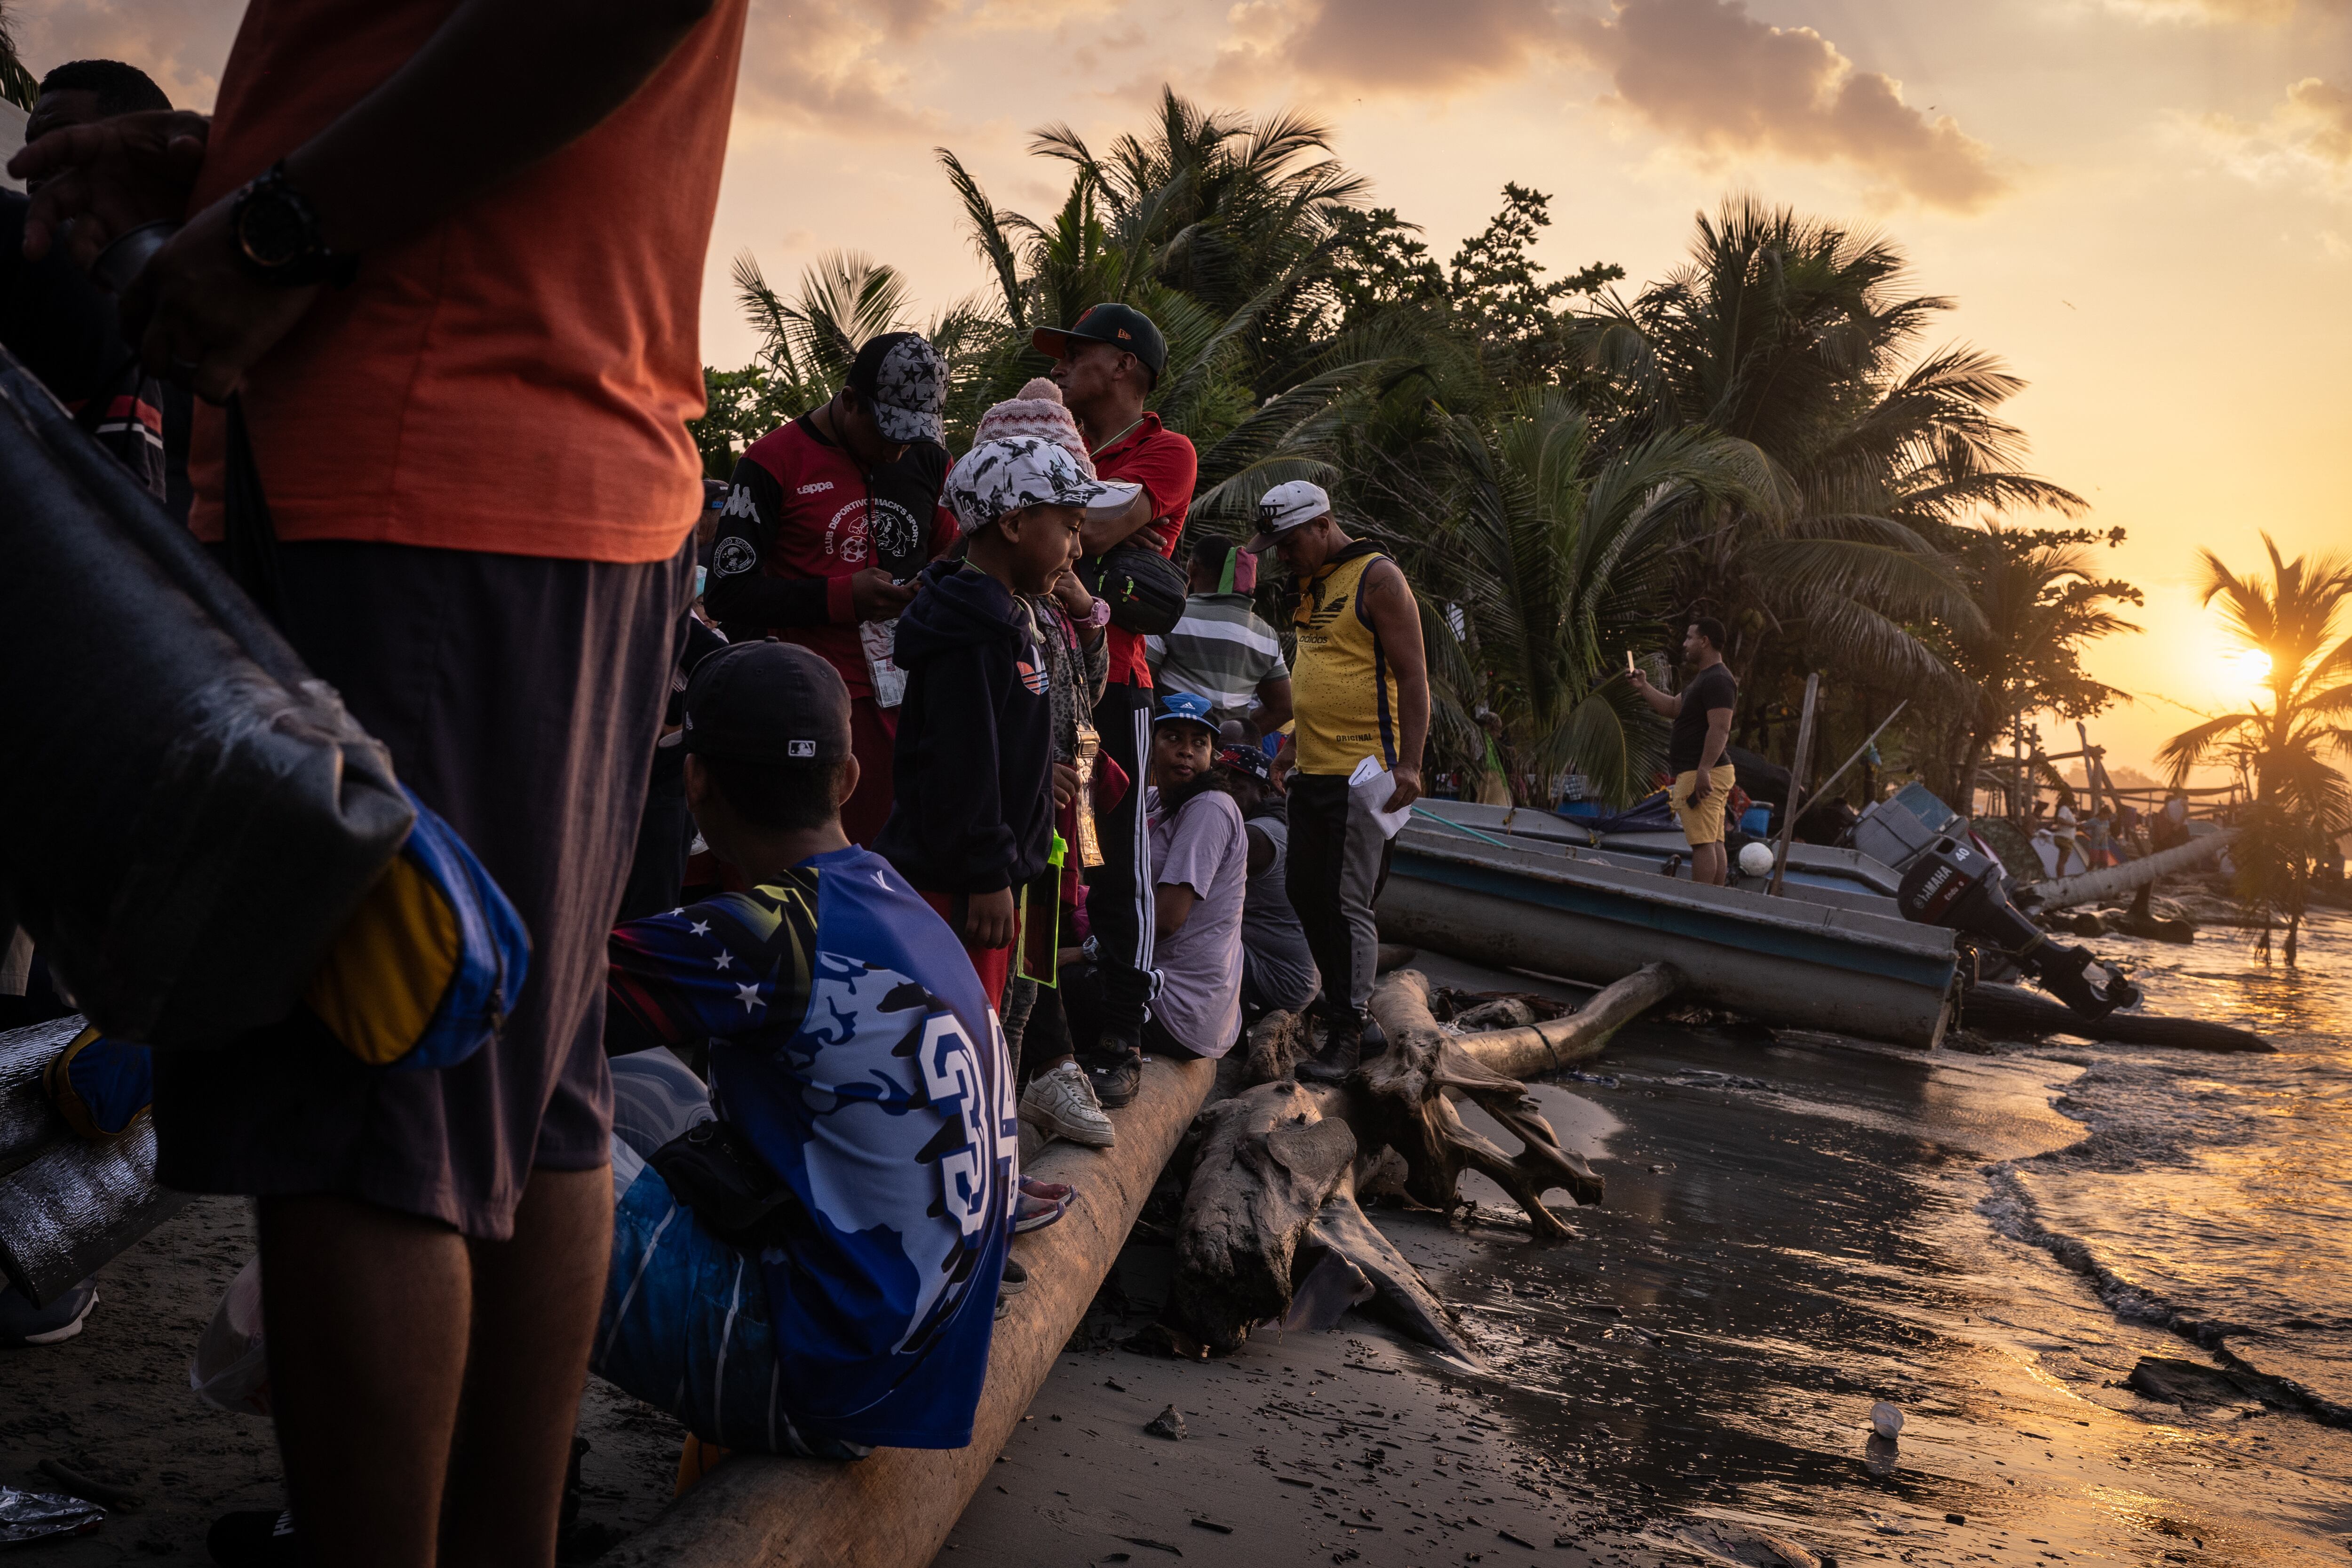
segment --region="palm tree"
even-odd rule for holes
[[[2078,662],[2083,645],[2100,637],[2139,629],[2116,613],[2115,605],[2142,604],[2140,590],[2120,581],[2102,578],[2088,547],[2100,537],[2084,531],[2017,530],[1992,523],[1982,531],[1950,529],[1951,549],[1979,617],[1974,623],[1937,627],[1934,641],[1959,683],[1931,704],[1947,715],[1929,758],[1929,785],[1943,798],[1968,811],[1974,801],[1979,770],[1992,743],[2021,714],[2053,710],[2066,719],[2087,719],[2128,694],[2089,678]],[[2120,531],[2105,538],[2120,543]]]
[[[803,270],[796,291],[788,298],[771,286],[752,253],[737,255],[731,268],[740,308],[761,339],[754,363],[735,373],[706,370],[708,411],[692,427],[712,476],[724,477],[740,447],[827,400],[845,380],[860,347],[870,338],[895,331],[921,330],[955,365],[974,335],[975,314],[967,305],[955,307],[919,330],[912,321],[910,289],[897,269],[857,252],[828,252]]]
[[[1065,125],[1036,132],[1031,153],[1070,163],[1074,177],[1062,205],[1045,221],[999,207],[950,149],[936,153],[964,209],[969,234],[995,286],[985,313],[996,329],[992,344],[976,326],[971,345],[978,358],[966,419],[1046,366],[1027,342],[1033,327],[1070,324],[1090,304],[1117,300],[1144,310],[1167,336],[1171,358],[1150,405],[1204,447],[1264,412],[1266,401],[1343,369],[1301,325],[1314,289],[1333,259],[1339,218],[1362,198],[1368,184],[1328,156],[1328,130],[1315,121],[1286,114],[1256,123],[1243,116],[1203,111],[1164,88],[1158,118],[1149,137],[1122,136],[1101,156]],[[1270,427],[1263,419],[1243,446],[1262,453]],[[1293,399],[1284,411],[1286,431],[1311,412]]]
[[[1611,440],[1624,446],[1670,429],[1698,426],[1750,441],[1769,461],[1773,481],[1746,505],[1685,508],[1668,603],[1711,606],[1733,634],[1732,664],[1758,701],[1773,688],[1760,676],[1829,663],[1852,679],[1894,685],[1951,684],[1951,673],[1911,626],[1929,617],[1977,631],[1982,619],[1936,541],[1933,525],[2025,506],[2080,511],[2080,498],[2016,469],[2024,437],[1994,411],[2023,384],[1991,356],[1960,346],[1913,357],[1917,342],[1949,300],[1904,293],[1905,258],[1893,243],[1737,197],[1699,223],[1689,262],[1627,303],[1612,294],[1591,316],[1584,336],[1599,403],[1612,411]]]
[[[1388,515],[1427,519],[1426,531],[1406,534],[1371,525],[1404,561],[1423,597],[1439,752],[1466,760],[1478,754],[1472,714],[1481,705],[1496,710],[1514,737],[1519,764],[1545,778],[1571,766],[1588,775],[1601,796],[1622,803],[1641,793],[1664,754],[1664,729],[1613,673],[1622,656],[1654,626],[1657,595],[1670,570],[1673,519],[1687,504],[1741,504],[1771,481],[1764,458],[1750,443],[1697,429],[1670,429],[1613,451],[1600,442],[1589,415],[1557,387],[1522,393],[1500,419],[1444,416],[1425,461],[1390,465]]]
[[[38,80],[21,60],[15,39],[13,25],[5,5],[0,5],[0,98],[29,113],[36,105],[39,94]]]
[[[2307,887],[2315,863],[2333,853],[2332,839],[2352,826],[2352,786],[2327,755],[2352,756],[2352,636],[2334,641],[2337,619],[2352,603],[2352,563],[2336,554],[2284,560],[2273,540],[2263,533],[2271,578],[2235,574],[2211,550],[2202,551],[2201,604],[2221,603],[2225,625],[2238,642],[2269,660],[2264,683],[2270,701],[2214,718],[2170,738],[2158,754],[2176,787],[2185,784],[2191,768],[2216,761],[2233,766],[2252,781],[2256,796],[2231,853],[2240,868],[2241,892],[2265,913],[2286,917],[2285,959],[2294,963]],[[2267,955],[2270,933],[2263,931],[2260,950]]]

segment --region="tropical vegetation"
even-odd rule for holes
[[[2096,572],[2085,530],[2019,526],[2020,516],[2079,517],[2082,499],[2023,469],[2024,437],[2000,412],[2022,384],[1994,355],[1931,339],[1951,301],[1915,289],[1895,242],[1740,195],[1699,218],[1685,263],[1639,288],[1603,260],[1554,277],[1534,251],[1555,219],[1546,193],[1508,184],[1494,219],[1444,258],[1334,153],[1328,129],[1297,113],[1259,118],[1202,109],[1164,89],[1149,124],[1098,149],[1066,126],[1039,129],[1028,150],[1067,173],[1060,205],[1035,215],[1000,208],[956,152],[937,153],[982,271],[982,287],[926,324],[951,363],[950,447],[960,447],[982,410],[1047,367],[1028,335],[1108,299],[1137,304],[1164,329],[1171,355],[1153,404],[1202,454],[1192,526],[1238,534],[1272,483],[1307,477],[1329,488],[1345,521],[1393,551],[1421,590],[1433,672],[1435,767],[1467,767],[1484,753],[1475,715],[1500,714],[1517,775],[1541,793],[1571,770],[1618,803],[1647,791],[1663,758],[1663,729],[1615,678],[1628,651],[1670,653],[1693,613],[1725,620],[1743,694],[1734,739],[1785,761],[1804,674],[1826,668],[1822,755],[1855,744],[1903,697],[1914,706],[1881,745],[1965,803],[1977,769],[2022,710],[2090,716],[2121,695],[2084,677],[2076,658],[2138,595]],[[786,297],[742,257],[735,282],[762,345],[752,365],[709,374],[713,410],[698,433],[715,474],[748,439],[825,396],[865,335],[917,324],[905,282],[885,264],[848,255],[822,259]]]
[[[2236,770],[2252,786],[2253,802],[2231,848],[2242,898],[2284,923],[2284,958],[2294,963],[2313,877],[2341,861],[2336,840],[2352,827],[2352,788],[2335,759],[2352,758],[2352,636],[2337,637],[2338,623],[2352,607],[2352,562],[2336,555],[2284,559],[2268,533],[2263,534],[2270,576],[2235,572],[2210,550],[2200,552],[2202,603],[2218,604],[2232,638],[2267,661],[2263,694],[2242,710],[2216,716],[2169,739],[2158,754],[2177,787],[2200,764],[2219,763]],[[2259,949],[2267,953],[2271,936],[2265,930]]]

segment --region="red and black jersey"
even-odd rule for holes
[[[835,664],[854,697],[870,696],[872,688],[851,601],[849,578],[867,567],[879,567],[899,581],[910,580],[957,536],[956,523],[939,500],[950,462],[945,448],[927,444],[912,445],[899,460],[867,471],[803,416],[751,445],[736,466],[714,548],[704,603],[734,641],[770,636],[807,646]]]

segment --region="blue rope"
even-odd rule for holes
[[[1497,838],[1426,809],[1417,803],[1409,808],[1414,815],[1471,837],[1495,847],[1516,849],[1520,847]]]

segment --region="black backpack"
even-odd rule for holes
[[[1111,624],[1139,636],[1162,635],[1173,629],[1182,616],[1188,587],[1187,574],[1170,558],[1145,545],[1124,542],[1100,555],[1081,560],[1077,575],[1094,595],[1109,601]]]

